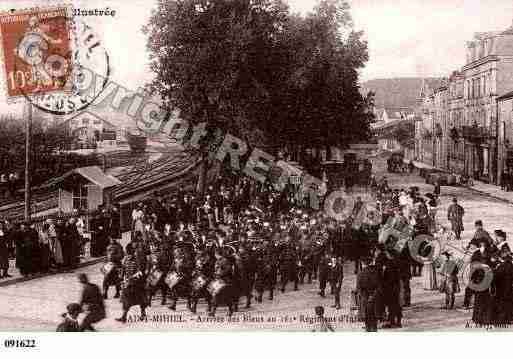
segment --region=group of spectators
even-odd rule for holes
[[[14,257],[16,266],[22,276],[30,276],[40,273],[45,273],[53,270],[57,271],[73,269],[79,264],[81,255],[83,255],[84,241],[83,235],[84,221],[79,217],[72,217],[66,220],[60,219],[48,219],[42,223],[30,222],[26,221],[18,224],[14,224],[7,221],[0,221],[0,278],[10,277],[9,270],[9,259]]]

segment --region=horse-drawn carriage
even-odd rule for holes
[[[367,159],[359,159],[355,156],[349,156],[344,159],[344,161],[326,161],[321,164],[323,175],[327,181],[328,191],[336,190],[342,187],[351,187],[355,185],[366,186],[370,183],[370,179],[372,172],[372,163]]]

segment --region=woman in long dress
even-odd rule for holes
[[[51,255],[50,246],[50,239],[48,229],[49,231],[49,225],[46,223],[44,223],[42,229],[39,234],[40,256],[40,269],[43,273],[47,272],[50,268],[50,253]]]
[[[55,266],[59,268],[63,265],[64,261],[63,256],[61,244],[58,238],[56,229],[53,222],[50,218],[47,222],[49,226],[48,229],[49,240],[50,248]]]
[[[424,262],[424,290],[439,290],[439,281],[437,275],[437,271],[439,267],[440,269],[441,263],[439,258],[433,258],[433,260]],[[422,248],[420,248],[419,251],[422,256]]]

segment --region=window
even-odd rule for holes
[[[83,126],[84,125],[88,125],[89,123],[89,119],[87,118],[83,118],[82,121]]]
[[[81,185],[81,186],[77,188],[72,191],[73,207],[74,210],[87,210],[88,206],[87,198],[88,196],[88,189],[86,185]]]

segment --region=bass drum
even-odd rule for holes
[[[214,297],[218,295],[223,289],[227,287],[227,283],[224,280],[220,279],[216,279],[209,284],[207,289],[210,294]]]
[[[176,272],[172,272],[168,274],[165,279],[165,283],[167,284],[170,289],[173,289],[184,277]]]

